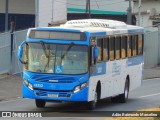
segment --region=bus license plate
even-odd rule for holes
[[[58,96],[58,94],[48,94],[48,97],[55,98],[59,97]]]

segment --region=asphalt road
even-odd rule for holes
[[[139,88],[129,93],[129,99],[127,103],[111,103],[110,99],[106,99],[99,102],[96,109],[94,110],[96,115],[96,112],[103,111],[135,111],[144,109],[148,108],[159,107],[160,105],[160,78],[155,78],[157,79],[144,80],[142,86]],[[45,115],[49,116],[51,115],[56,117],[57,116],[62,118],[58,118],[58,120],[71,119],[82,120],[86,119],[88,120],[92,119],[93,120],[95,119],[96,120],[96,118],[92,118],[88,117],[87,118],[83,118],[80,116],[87,116],[91,113],[83,112],[77,112],[73,113],[69,112],[63,112],[66,110],[75,111],[73,110],[78,110],[80,111],[85,109],[85,104],[83,103],[79,104],[75,103],[47,103],[46,107],[40,109],[36,108],[34,101],[35,100],[18,98],[16,99],[11,99],[7,101],[1,101],[0,104],[0,111],[45,111]],[[74,116],[76,116],[76,118],[71,118]],[[60,111],[58,112],[52,112],[54,111]],[[100,119],[104,119],[106,118],[102,118]],[[65,118],[68,117],[70,118]],[[78,119],[77,117],[78,115]]]

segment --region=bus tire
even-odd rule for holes
[[[111,102],[114,103],[120,102],[119,101],[119,96],[114,96],[116,97],[111,97]]]
[[[90,110],[94,110],[96,107],[98,97],[97,92],[96,90],[95,93],[94,100],[87,103],[87,109]]]
[[[44,108],[46,103],[46,101],[42,100],[40,100],[36,99],[35,101],[37,109],[38,108]]]
[[[124,103],[127,102],[128,98],[129,90],[129,81],[130,80],[126,79],[124,90],[124,93],[119,95],[119,101],[120,103]]]

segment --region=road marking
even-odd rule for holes
[[[143,96],[137,97],[140,98],[150,97],[153,96],[160,95],[160,93],[154,93],[156,94],[152,94]]]

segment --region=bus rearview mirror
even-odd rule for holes
[[[18,48],[18,57],[21,58],[22,58],[23,54],[23,48],[24,47],[20,46]]]
[[[95,61],[98,57],[98,48],[96,47],[94,47],[94,59]]]
[[[18,48],[18,56],[19,60],[22,64],[26,64],[26,62],[22,60],[23,54],[23,45],[27,43],[24,41],[22,43]]]

